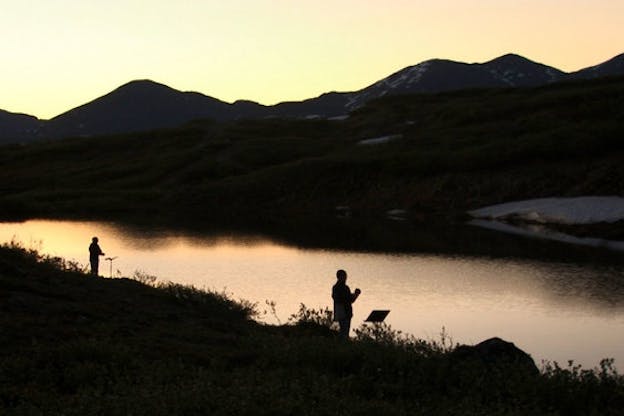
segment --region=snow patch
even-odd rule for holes
[[[351,95],[345,107],[351,110],[359,107],[368,100],[381,97],[390,93],[394,90],[406,87],[411,87],[419,82],[424,74],[429,70],[431,63],[427,61],[414,66],[409,67],[377,82],[368,87],[362,92]]]
[[[406,84],[409,86],[415,83],[419,82],[422,77],[427,71],[429,69],[430,63],[429,62],[425,62],[418,65],[413,66],[408,68],[401,73],[400,76],[394,78],[390,77],[384,80],[386,85],[388,85],[391,89],[395,89],[400,87]]]
[[[498,220],[515,219],[541,223],[578,224],[589,224],[603,222],[611,223],[624,219],[624,198],[615,196],[588,196],[573,198],[543,198],[499,204],[470,211],[467,213],[475,218],[498,219]]]
[[[624,251],[624,241],[615,241],[597,238],[587,238],[577,237],[547,228],[547,224],[561,224],[574,225],[591,224],[604,222],[611,223],[624,220],[624,198],[615,196],[588,196],[573,198],[544,198],[506,203],[482,208],[467,213],[475,218],[468,224],[498,231],[530,237],[541,238],[574,244]],[[505,220],[520,220],[521,224],[508,224]]]
[[[376,145],[383,144],[396,140],[400,139],[404,136],[401,134],[397,134],[393,135],[390,135],[374,138],[362,140],[357,143],[359,145]]]
[[[336,116],[328,118],[327,120],[330,121],[342,121],[346,120],[351,116],[347,115],[339,115],[341,116]]]

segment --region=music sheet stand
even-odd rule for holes
[[[378,323],[383,322],[387,315],[389,314],[390,310],[373,310],[365,320],[365,322],[369,322]]]

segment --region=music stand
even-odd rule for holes
[[[369,322],[378,323],[383,322],[387,315],[389,314],[390,310],[373,310],[365,320],[365,322]]]
[[[110,278],[112,278],[112,266],[113,260],[114,260],[118,258],[117,256],[113,257],[106,257],[105,259],[106,261],[110,261]]]

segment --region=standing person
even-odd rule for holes
[[[89,247],[90,258],[91,274],[97,276],[99,267],[99,256],[106,255],[102,251],[98,243],[98,237],[93,237],[91,243]]]
[[[356,288],[354,294],[346,284],[347,276],[346,270],[338,270],[336,274],[337,280],[336,284],[332,288],[332,296],[334,303],[334,316],[333,320],[338,322],[340,328],[339,333],[342,338],[348,338],[349,336],[351,321],[353,315],[352,304],[357,299],[361,292],[359,288]]]

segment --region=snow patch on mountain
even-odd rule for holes
[[[561,73],[557,70],[553,68],[548,68],[546,69],[546,73],[550,78],[550,82],[554,82],[560,80],[561,76]]]
[[[391,89],[396,89],[404,86],[405,85],[411,85],[418,82],[427,71],[429,69],[430,63],[429,62],[425,62],[418,65],[412,66],[394,76],[389,77],[381,81],[384,84]]]
[[[416,65],[408,67],[394,74],[375,83],[361,91],[353,94],[349,98],[346,107],[349,111],[356,109],[372,99],[382,97],[391,93],[397,90],[409,89],[419,82],[430,67],[430,61],[426,61]]]
[[[510,86],[513,87],[517,86],[516,81],[519,79],[525,78],[527,76],[524,73],[511,70],[506,70],[502,72],[493,69],[489,71],[493,76],[501,80]]]

